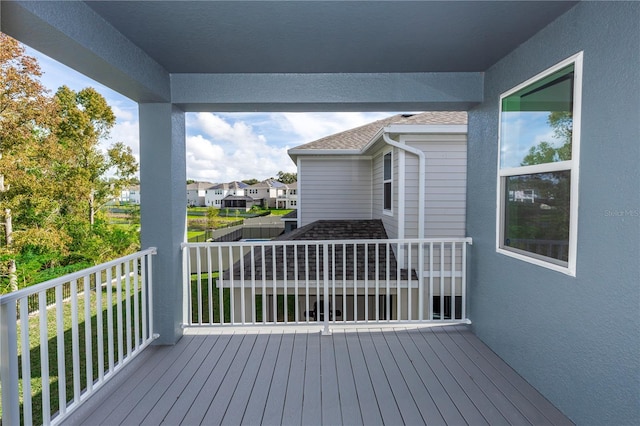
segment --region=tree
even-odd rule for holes
[[[250,178],[252,179],[248,179],[242,180],[242,182],[248,185],[253,185],[260,182],[259,181],[259,180],[255,178]]]
[[[219,209],[218,209],[214,207],[208,207],[206,211],[206,215],[207,227],[210,229],[215,229],[215,228],[217,224],[217,219],[219,215]]]
[[[46,90],[39,80],[42,73],[35,58],[26,56],[24,47],[11,37],[0,32],[0,213],[3,218],[4,244],[2,251],[8,258],[3,273],[9,276],[9,286],[12,291],[17,289],[16,263],[15,258],[17,249],[14,243],[14,220],[13,212],[19,204],[29,199],[34,207],[33,213],[38,213],[37,207],[42,208],[45,204],[42,199],[34,195],[29,196],[29,185],[38,181],[38,171],[42,157],[48,150],[51,140],[47,127],[55,122],[54,105],[46,95]]]
[[[92,88],[86,88],[76,92],[63,85],[54,95],[59,107],[60,122],[55,133],[65,154],[60,164],[61,177],[65,200],[65,213],[69,216],[86,215],[91,225],[95,223],[95,213],[99,207],[119,193],[123,187],[130,184],[138,166],[130,148],[120,142],[113,145],[108,149],[106,154],[102,153],[99,146],[101,140],[108,138],[111,129],[115,123],[115,115],[103,96]],[[103,178],[110,169],[116,176],[108,181]]]
[[[280,171],[277,174],[277,180],[282,183],[287,184],[291,184],[297,182],[297,173],[291,173]]]

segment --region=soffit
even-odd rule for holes
[[[450,72],[471,72],[484,71],[576,3],[563,1],[86,1],[87,5],[170,73],[365,73]]]

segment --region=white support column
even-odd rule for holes
[[[141,223],[141,247],[157,247],[157,258],[153,263],[153,314],[154,334],[160,334],[154,344],[174,344],[182,336],[183,306],[183,264],[181,250],[181,244],[185,241],[186,227],[186,182],[185,121],[184,112],[169,103],[139,104],[140,136]]]

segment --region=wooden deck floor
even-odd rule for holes
[[[466,326],[334,330],[333,336],[322,336],[315,330],[286,329],[226,331],[222,334],[202,334],[202,329],[190,331],[173,347],[151,347],[123,371],[123,381],[102,390],[88,401],[65,424],[147,425],[247,424],[285,425],[312,424],[338,425],[417,424],[479,425],[572,424],[569,420],[473,335]]]

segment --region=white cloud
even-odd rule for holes
[[[329,135],[353,128],[393,115],[395,113],[383,112],[372,113],[354,112],[345,112],[343,113],[293,113],[273,114],[273,119],[279,123],[283,131],[292,133],[298,136],[301,144],[313,141]]]
[[[187,126],[189,135],[186,142],[187,160],[187,176],[192,179],[222,182],[252,178],[262,179],[274,176],[280,171],[295,172],[295,166],[288,156],[286,147],[277,147],[269,144],[266,136],[259,133],[249,124],[249,120],[237,120],[231,123],[216,115],[208,113],[187,114]]]

